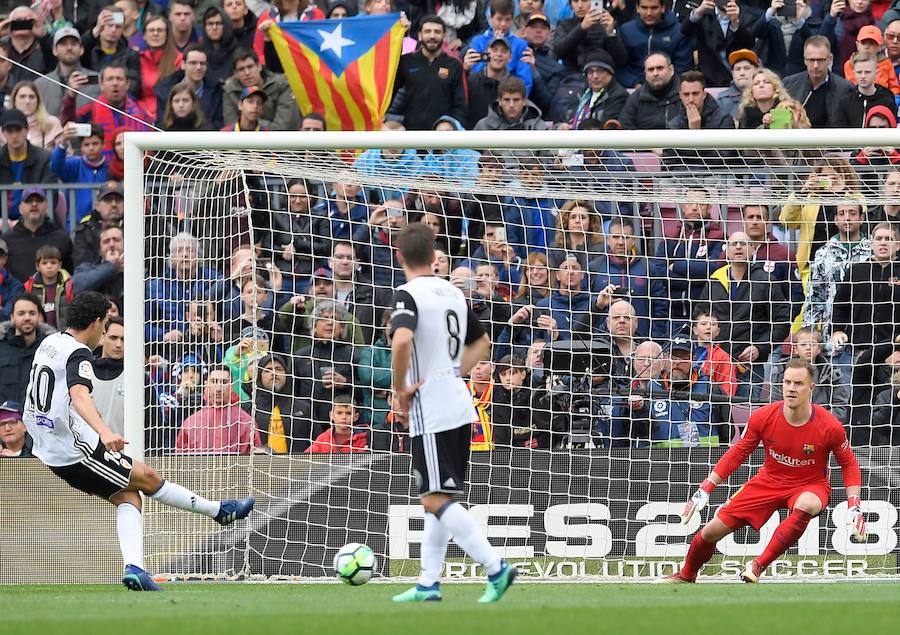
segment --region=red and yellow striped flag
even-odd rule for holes
[[[340,19],[282,23],[272,26],[268,31],[301,111],[305,114],[317,112],[325,116],[329,130],[377,130],[390,103],[405,30],[398,13]]]

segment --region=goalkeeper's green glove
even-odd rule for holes
[[[858,542],[865,542],[867,539],[867,531],[865,519],[860,509],[861,501],[860,496],[848,496],[848,507],[846,521],[850,527],[853,538]]]
[[[681,514],[682,524],[687,524],[695,512],[702,510],[709,503],[709,496],[716,486],[714,482],[707,478],[700,486],[698,490],[693,495],[690,500],[687,501]]]

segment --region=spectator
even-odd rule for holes
[[[7,142],[0,149],[0,184],[9,185],[20,183],[30,184],[37,183],[50,183],[55,181],[50,166],[50,154],[42,148],[32,145],[27,138],[27,119],[21,111],[11,108],[0,113],[0,131]],[[10,220],[18,220],[22,198],[22,191],[17,189],[7,193]]]
[[[589,263],[603,253],[603,237],[601,217],[590,201],[572,200],[566,202],[557,212],[557,227],[553,244],[549,252],[549,266],[554,270],[570,256],[576,257],[581,265],[583,271],[587,271]]]
[[[684,330],[692,314],[691,302],[700,298],[713,271],[717,268],[722,249],[723,231],[718,223],[710,221],[710,205],[707,201],[710,194],[705,188],[689,188],[686,194],[687,202],[680,205],[679,210],[681,220],[676,236],[666,238],[657,245],[657,275],[668,278],[668,298],[670,305],[671,332],[675,337]]]
[[[172,87],[157,123],[164,131],[188,131],[213,130],[212,126],[206,121],[203,105],[191,85],[187,82],[182,82]],[[248,113],[257,107],[249,105],[246,109]],[[248,119],[248,125],[252,131],[252,123]]]
[[[693,327],[692,332],[696,344],[698,368],[702,374],[707,376],[725,395],[732,396],[736,393],[738,387],[737,376],[737,365],[729,353],[717,343],[720,333],[718,318],[712,306],[699,304],[693,313]]]
[[[476,418],[472,421],[470,451],[489,451],[495,448],[491,415],[492,396],[494,388],[493,365],[490,360],[483,360],[475,364],[470,372],[467,386],[472,396]]]
[[[302,117],[300,128],[301,131],[307,131],[322,132],[326,130],[326,121],[324,116],[319,113],[313,112]]]
[[[556,95],[561,81],[565,73],[565,69],[553,50],[551,42],[552,31],[550,22],[547,16],[541,12],[534,12],[529,14],[524,29],[521,33],[532,50],[535,61],[533,72],[539,76],[547,92],[551,97]],[[520,18],[524,15],[520,11]]]
[[[256,10],[259,16],[258,30],[254,38],[253,47],[263,65],[274,72],[283,73],[281,65],[267,31],[273,23],[300,21],[321,20],[325,18],[323,10],[313,2],[309,0],[272,0],[269,7],[261,6]]]
[[[242,89],[238,106],[238,119],[232,124],[224,126],[221,131],[232,131],[236,132],[247,131],[266,131],[270,129],[262,124],[266,106],[269,99],[266,92],[262,89],[255,86],[250,86]]]
[[[543,391],[533,386],[528,371],[524,366],[524,360],[518,355],[503,356],[495,367],[491,412],[493,440],[496,447],[526,448],[547,450],[551,448],[550,422],[549,411],[539,405]]]
[[[619,403],[613,406],[612,415],[608,429],[601,428],[600,433],[607,440],[604,444],[610,447],[625,447],[629,446],[644,447],[650,442],[650,407],[653,402],[649,393],[652,384],[658,382],[669,359],[663,359],[663,349],[658,343],[648,340],[639,344],[634,350],[632,375],[627,404]],[[638,391],[642,394],[630,394]]]
[[[824,16],[818,33],[829,38],[838,51],[838,56],[836,71],[842,68],[844,64],[856,51],[856,43],[858,34],[865,25],[875,25],[875,19],[872,13],[871,0],[857,0],[853,2],[846,2],[842,0],[837,0],[831,3],[828,14]]]
[[[872,107],[880,105],[884,106],[893,112],[897,112],[894,94],[888,89],[875,84],[877,61],[873,55],[856,53],[851,60],[857,83],[856,90],[845,95],[840,100],[835,116],[835,126],[845,128],[864,127],[866,122],[866,115]]]
[[[665,129],[680,111],[679,83],[676,79],[674,66],[668,56],[663,53],[655,52],[648,55],[644,62],[644,82],[628,97],[619,117],[623,129]]]
[[[220,363],[224,355],[225,331],[217,320],[215,303],[207,301],[192,301],[188,302],[184,312],[185,329],[181,338],[170,342],[164,347],[159,347],[168,359],[176,360],[183,359],[186,355],[194,356],[204,364],[211,364]],[[203,372],[204,377],[206,372],[204,367]]]
[[[268,333],[272,332],[271,326],[264,328],[252,324],[244,327],[245,321],[240,331],[235,343],[226,350],[223,356],[222,364],[229,369],[234,385],[235,394],[241,403],[246,406],[251,400],[253,381],[257,374],[257,361],[269,354],[271,348],[270,343],[271,339]]]
[[[851,423],[863,423],[867,421],[868,405],[878,390],[874,387],[889,383],[892,370],[897,366],[896,361],[900,355],[895,354],[900,321],[900,294],[896,282],[900,277],[900,263],[896,260],[900,237],[896,227],[884,222],[874,226],[871,243],[871,256],[868,260],[851,264],[847,273],[839,284],[835,295],[832,321],[831,348],[840,352],[848,343],[853,345],[853,368],[852,375],[854,415]]]
[[[93,360],[94,376],[92,397],[103,420],[115,433],[121,435],[125,435],[125,404],[124,395],[125,391],[124,372],[124,321],[119,317],[107,319],[101,345],[101,355]]]
[[[765,66],[777,73],[781,77],[798,72],[802,69],[802,44],[816,29],[811,24],[813,11],[804,0],[798,0],[791,5],[796,9],[790,15],[790,9],[784,0],[772,0],[770,6],[756,19],[750,18],[749,29],[757,41],[755,49],[759,52]]]
[[[32,452],[33,441],[27,431],[20,412],[21,408],[18,402],[8,400],[0,404],[0,458],[28,458],[34,456]]]
[[[615,69],[612,64],[612,59],[607,52],[601,50],[587,55],[584,62],[583,71],[586,79],[587,87],[582,94],[574,111],[572,126],[579,130],[582,124],[590,118],[604,125],[611,121],[617,121],[628,97],[628,92],[615,80]]]
[[[707,80],[702,73],[695,71],[689,71],[681,75],[679,86],[679,97],[681,101],[681,111],[675,118],[669,121],[668,127],[672,129],[723,129],[734,128],[734,122],[727,113],[720,109],[715,99],[706,92]],[[704,5],[715,0],[703,0]],[[728,3],[734,5],[733,0]]]
[[[831,71],[834,59],[828,37],[817,35],[807,39],[804,45],[803,54],[806,70],[784,78],[783,83],[788,93],[796,100],[803,104],[813,128],[837,127],[839,104],[845,96],[854,93],[853,85]]]
[[[124,267],[124,239],[122,226],[115,224],[111,224],[102,228],[99,233],[99,252],[90,260],[86,260],[75,268],[72,279],[72,291],[77,294],[84,290],[96,291],[113,298],[119,302],[123,302],[124,290],[124,279],[123,275]]]
[[[287,211],[277,211],[272,216],[272,233],[273,259],[279,268],[301,280],[308,277],[319,262],[323,262],[331,253],[330,233],[327,218],[311,210],[310,196],[315,192],[310,183],[302,179],[293,179],[287,182]],[[294,290],[305,291],[306,284],[300,283],[300,288]]]
[[[880,222],[887,222],[892,225],[900,226],[900,168],[895,168],[888,171],[884,176],[881,190],[881,194],[886,201],[899,201],[897,202],[887,202],[881,205],[870,208],[867,217],[870,227]]]
[[[31,144],[49,151],[55,146],[62,131],[62,127],[58,118],[47,113],[44,107],[41,95],[34,82],[27,80],[22,80],[14,87],[10,96],[12,107],[19,110],[26,116],[28,124],[27,138]]]
[[[183,53],[189,45],[200,41],[201,37],[200,32],[193,26],[195,21],[193,0],[169,0],[168,7],[168,20],[171,27],[170,37],[177,51]],[[149,21],[145,18],[143,23],[145,27]]]
[[[381,308],[388,306],[390,299],[388,293],[392,286],[388,285],[370,284],[359,279],[359,265],[356,258],[356,251],[359,245],[344,241],[334,242],[329,264],[334,284],[334,297],[346,310],[352,314],[362,331],[364,344],[371,344],[375,330],[381,323],[376,316],[381,312]],[[397,267],[400,263],[394,263]]]
[[[149,130],[151,119],[132,97],[126,93],[126,69],[117,60],[104,65],[100,73],[100,98],[76,110],[74,95],[68,92],[63,99],[61,110],[61,119],[65,124],[73,120],[85,123],[94,123],[100,125],[103,129],[107,145],[105,149],[112,152],[113,133],[118,127],[131,131],[140,131]]]
[[[850,204],[837,204],[834,222],[837,227],[838,233],[832,236],[824,246],[817,251],[810,268],[807,298],[803,311],[803,326],[813,326],[820,325],[825,340],[831,337],[831,325],[833,308],[838,286],[845,278],[851,264],[868,260],[872,254],[871,240],[862,231],[865,219],[865,206],[862,202]]]
[[[783,295],[799,309],[805,299],[799,273],[796,267],[795,256],[788,246],[780,242],[769,230],[770,209],[767,205],[744,205],[741,210],[743,231],[747,234],[749,241],[749,252],[751,261],[759,261],[769,263],[773,277],[781,282]],[[796,316],[793,308],[791,318]]]
[[[613,16],[606,10],[597,10],[590,0],[569,0],[574,16],[558,22],[553,39],[553,50],[562,62],[569,77],[581,74],[583,64],[589,54],[602,50],[609,54],[615,68],[623,67],[628,62],[628,52],[616,28]],[[583,86],[583,78],[577,81]],[[582,92],[580,87],[576,94]]]
[[[20,206],[21,220],[3,235],[9,247],[9,270],[16,278],[25,281],[34,273],[35,256],[39,248],[46,245],[59,248],[62,258],[62,267],[67,270],[72,270],[72,244],[67,234],[47,216],[47,195],[43,189],[34,186],[23,191]]]
[[[62,259],[62,253],[57,247],[50,245],[42,245],[36,250],[34,267],[37,271],[24,282],[23,287],[25,292],[34,294],[42,303],[43,314],[45,322],[60,331],[64,331],[66,327],[66,317],[68,306],[73,296],[71,274],[61,267]]]
[[[875,398],[873,412],[870,426],[871,435],[860,440],[861,444],[879,446],[887,445],[895,447],[900,445],[900,371],[895,371],[891,376],[891,384],[879,392]]]
[[[487,3],[490,8],[489,27],[483,32],[473,37],[462,61],[467,69],[477,73],[483,69],[485,62],[481,60],[481,54],[487,53],[489,45],[497,38],[502,38],[508,41],[511,55],[509,62],[509,74],[522,80],[523,86],[523,95],[527,97],[532,91],[532,66],[523,58],[529,44],[522,38],[511,33],[510,29],[513,22],[514,6],[512,0],[491,0]]]
[[[42,340],[55,330],[44,322],[41,303],[33,294],[23,293],[12,300],[11,317],[9,321],[0,323],[0,400],[5,401],[10,400],[24,403],[34,355]]]
[[[542,114],[535,104],[526,98],[526,91],[524,83],[518,77],[508,77],[498,84],[498,99],[492,104],[488,114],[475,125],[475,130],[543,130],[549,128],[548,124],[541,119]]]
[[[99,252],[99,234],[105,225],[117,225],[121,223],[124,215],[124,192],[121,184],[114,181],[108,181],[98,191],[97,200],[92,211],[81,219],[75,230],[73,244],[73,261],[76,268],[84,262],[93,262]],[[86,141],[97,138],[89,136]]]
[[[397,287],[405,281],[402,268],[397,260],[394,242],[396,235],[408,224],[408,215],[402,200],[392,199],[373,209],[368,226],[360,226],[353,235],[353,240],[357,245],[360,262],[370,268],[372,281],[376,286]]]
[[[10,53],[10,45],[7,40],[0,38],[0,113],[1,115],[6,106],[8,98],[15,83],[15,78],[11,75],[12,67],[12,63],[6,60]]]
[[[599,339],[606,342],[611,354],[611,367],[610,374],[612,385],[617,386],[627,385],[631,375],[631,361],[637,346],[642,338],[637,335],[638,322],[637,315],[631,303],[626,300],[613,298],[608,304],[608,314]]]
[[[242,48],[248,50],[252,50],[257,31],[258,20],[257,15],[248,9],[246,0],[223,0],[223,10],[231,22],[235,38],[236,48]]]
[[[557,202],[548,196],[540,196],[541,191],[545,189],[546,171],[541,157],[537,157],[529,161],[521,163],[518,172],[518,185],[536,193],[538,196],[514,196],[504,210],[504,220],[507,232],[507,240],[514,249],[520,260],[525,258],[529,250],[536,250],[544,252],[554,244],[555,236]]]
[[[401,118],[407,130],[430,130],[441,117],[448,116],[457,121],[466,120],[466,97],[464,85],[464,73],[461,62],[442,50],[446,27],[442,19],[432,14],[421,19],[418,37],[421,44],[418,51],[401,56],[394,86],[394,98],[388,113]]]
[[[329,405],[340,394],[348,394],[352,397],[354,389],[357,384],[358,354],[354,345],[343,340],[342,336],[349,317],[348,313],[336,301],[320,301],[312,311],[311,345],[302,348],[297,354],[297,361],[295,365],[295,374],[298,379],[295,394],[313,403],[313,419],[316,424],[326,424],[329,420]]]
[[[895,95],[900,95],[900,84],[892,60],[884,54],[883,49],[884,39],[880,29],[873,25],[867,25],[860,29],[856,39],[856,54],[874,56],[877,62],[875,80],[876,84],[891,91]],[[843,67],[844,77],[851,83],[857,82],[851,56],[845,63]]]
[[[256,377],[256,386],[247,385],[243,388],[245,393],[254,395],[254,407],[253,412],[257,428],[260,432],[261,447],[266,447],[274,454],[291,454],[303,452],[308,448],[313,438],[311,415],[311,405],[304,400],[295,398],[293,392],[293,376],[286,358],[279,354],[269,354],[261,359],[258,365]]]
[[[731,81],[731,73],[726,61],[728,55],[735,50],[753,48],[755,43],[754,38],[744,24],[738,2],[730,0],[722,7],[714,0],[703,0],[700,5],[690,11],[688,17],[682,21],[682,33],[693,40],[697,48],[698,67],[711,86],[727,86]]]
[[[739,108],[737,118],[738,127],[753,129],[763,127],[768,128],[772,121],[772,110],[781,107],[781,103],[789,98],[778,76],[773,72],[767,69],[758,69],[753,74],[749,85],[745,90]]]
[[[248,88],[255,88],[265,93],[267,97],[264,107],[259,117],[260,126],[270,130],[297,130],[300,122],[300,113],[290,86],[284,76],[270,71],[260,65],[259,58],[253,50],[238,49],[233,56],[234,75],[225,82],[223,90],[223,120],[226,126],[234,125],[238,120],[241,103]]]
[[[150,118],[150,121],[156,121],[158,115],[162,115],[157,110],[157,97],[154,91],[160,82],[164,81],[176,72],[182,65],[182,54],[176,46],[172,25],[163,16],[151,16],[143,22],[143,31],[146,47],[140,52],[141,88],[138,103]],[[187,5],[173,3],[169,13],[179,12]]]
[[[457,266],[450,273],[449,281],[461,291],[466,299],[467,303],[480,322],[484,330],[488,332],[492,341],[497,341],[509,318],[509,305],[504,302],[494,302],[478,293],[478,281],[474,270],[466,266]]]
[[[23,80],[31,80],[34,74],[43,75],[53,69],[53,57],[51,37],[47,33],[46,25],[29,6],[18,6],[9,11],[8,22],[10,28],[8,38],[8,50],[7,54],[12,61],[31,69],[32,73],[16,65],[9,71],[14,83]],[[22,23],[22,28],[12,29],[12,23]]]
[[[377,175],[384,177],[396,177],[410,179],[414,179],[422,173],[422,162],[415,149],[386,149],[370,149],[365,151],[356,159],[354,166],[360,174],[371,177]],[[407,192],[407,188],[401,186],[393,189],[378,187],[367,188],[366,194],[369,201],[385,203],[388,199],[403,199]],[[397,121],[386,121],[382,126],[381,131],[405,131],[404,126]]]
[[[95,124],[91,125],[90,135],[83,137],[78,137],[74,122],[69,122],[63,130],[51,155],[50,167],[62,183],[97,184],[108,180],[108,160],[103,150],[105,144],[103,128]],[[81,223],[92,214],[93,203],[93,189],[79,189],[74,192],[76,206],[74,218]],[[80,141],[80,156],[69,157],[69,145],[77,137]],[[121,219],[122,207],[122,198],[121,187],[119,187],[118,215]],[[81,262],[76,251],[75,266]]]
[[[626,297],[633,308],[638,319],[636,333],[641,339],[652,335],[661,339],[668,335],[668,316],[669,312],[664,279],[657,276],[659,265],[637,251],[634,220],[626,217],[615,217],[610,221],[605,241],[606,251],[590,262],[591,287],[597,294],[596,306],[601,312],[608,309],[611,298]],[[603,290],[610,287],[612,292],[604,294]]]
[[[868,146],[860,149],[853,157],[853,166],[858,171],[858,175],[863,186],[862,193],[867,196],[877,195],[881,185],[885,168],[891,168],[900,164],[900,152],[895,146]],[[871,107],[866,114],[864,127],[880,129],[896,128],[896,115],[893,110],[882,105]],[[871,225],[871,215],[868,219]]]
[[[533,384],[540,384],[545,378],[544,359],[543,355],[545,347],[547,343],[545,340],[535,339],[529,347],[525,356],[525,367],[530,372]]]
[[[157,454],[174,448],[176,435],[187,418],[203,406],[207,369],[206,362],[192,354],[186,354],[170,366],[169,380],[164,386],[160,386],[159,400],[164,420],[156,428],[145,426],[145,447],[147,451]]]
[[[229,370],[223,366],[211,366],[207,374],[204,396],[205,406],[186,418],[176,438],[174,452],[179,453],[198,453],[249,454],[253,448],[261,445],[259,431],[255,427],[252,418],[240,406],[234,398],[232,380]]]
[[[142,33],[139,28],[139,23],[144,21],[144,18],[153,15],[161,15],[162,11],[157,5],[153,4],[153,8],[151,10],[151,3],[146,0],[116,0],[115,7],[124,14],[123,35],[127,40],[131,48],[140,52],[145,46],[145,42]]]
[[[550,270],[546,254],[539,252],[531,252],[526,259],[520,284],[512,300],[515,308],[527,305],[535,305],[549,297],[551,291],[550,282]]]
[[[145,302],[145,339],[146,343],[175,342],[182,340],[187,326],[185,322],[185,309],[188,301],[203,298],[210,285],[223,279],[219,272],[201,266],[199,241],[189,233],[182,232],[173,237],[169,244],[169,263],[161,276],[149,278],[146,283]]]
[[[130,100],[141,97],[141,64],[139,54],[131,48],[123,35],[124,25],[123,20],[117,22],[114,18],[115,13],[122,14],[113,4],[101,10],[96,22],[88,32],[82,31],[82,42],[84,50],[81,61],[84,66],[101,73],[101,93],[106,94],[103,88],[104,71],[108,66],[113,65],[123,70],[127,84],[121,87],[121,95],[116,99],[109,100],[110,105],[119,107],[127,92]],[[66,120],[65,116],[61,114],[61,119]]]
[[[495,265],[491,263],[479,263],[476,267],[475,271],[476,287],[476,292],[491,303],[499,306],[506,307],[510,299],[510,290],[507,286],[499,284],[499,273]]]
[[[124,180],[124,133],[128,130],[124,127],[115,128],[112,134],[112,145],[113,149],[109,157],[109,168],[108,172],[110,179],[120,182]],[[106,144],[109,145],[109,140]]]
[[[368,422],[371,428],[371,444],[373,449],[387,449],[391,447],[392,426],[389,418],[391,407],[389,401],[392,385],[390,310],[386,309],[383,313],[378,335],[373,345],[362,348],[359,357],[358,375],[362,392],[362,406],[366,411],[363,418]]]
[[[8,247],[5,240],[0,237],[0,321],[5,321],[9,320],[12,309],[12,300],[23,292],[22,282],[20,281],[8,271],[6,267],[8,259]]]
[[[353,424],[357,421],[359,414],[351,397],[345,394],[339,394],[333,398],[329,416],[331,425],[326,431],[321,433],[305,451],[307,453],[353,453],[366,451],[368,447],[367,434],[365,430],[354,431]]]
[[[468,187],[474,186],[478,173],[478,161],[481,155],[478,151],[466,149],[455,149],[429,148],[422,162],[422,174],[432,174],[440,178],[458,182],[461,186]],[[442,116],[434,123],[434,130],[446,132],[461,131],[465,129],[460,122],[449,116]]]
[[[499,83],[507,77],[514,76],[509,69],[511,54],[510,46],[506,39],[496,38],[489,44],[487,52],[482,54],[471,48],[467,54],[467,59],[464,63],[464,67],[467,72],[467,82],[469,91],[468,100],[468,124],[471,129],[487,114],[491,105],[497,99]],[[474,71],[473,67],[480,61],[482,57],[488,58],[479,71]]]
[[[200,46],[206,54],[207,67],[205,70],[211,86],[218,86],[232,75],[232,56],[238,46],[231,21],[220,7],[214,5],[207,8],[203,15],[203,33]],[[184,49],[183,54],[186,60],[192,45]]]
[[[792,336],[791,357],[779,364],[774,365],[772,371],[772,400],[784,399],[782,385],[786,363],[798,357],[811,363],[815,370],[812,403],[823,406],[845,425],[849,423],[849,409],[851,390],[843,376],[841,368],[832,362],[832,358],[824,356],[821,335],[815,327],[808,326],[802,328]]]
[[[768,359],[773,349],[785,340],[789,333],[791,314],[781,282],[772,275],[771,270],[764,262],[751,262],[749,237],[744,232],[739,231],[730,234],[723,254],[727,264],[715,270],[701,297],[704,302],[709,301],[718,320],[719,332],[718,341],[732,358],[744,366],[738,369],[738,380],[742,382],[754,382],[763,376],[762,366]]]
[[[885,13],[883,23],[885,46],[885,52],[892,65],[895,69],[900,65],[900,11],[893,9]]]
[[[499,275],[499,281],[511,289],[520,283],[522,273],[521,269],[522,261],[508,241],[506,226],[501,219],[487,221],[484,225],[484,230],[481,243],[469,259],[459,265],[473,269],[480,263],[488,262],[496,266]]]
[[[434,261],[432,265],[432,274],[444,279],[449,279],[450,267],[450,258],[446,253],[439,249],[435,249]]]
[[[370,215],[366,203],[366,199],[359,184],[338,181],[333,183],[333,190],[328,193],[321,207],[315,207],[314,212],[321,211],[327,218],[330,225],[330,239],[335,240],[340,239],[349,240],[357,228],[367,223]]]
[[[691,39],[683,35],[678,17],[667,5],[667,0],[638,0],[636,4],[637,16],[621,25],[620,31],[622,41],[628,52],[628,61],[617,75],[618,81],[625,87],[635,87],[643,82],[642,75],[646,59],[652,53],[664,53],[673,61],[678,73],[690,70],[693,66]]]
[[[709,396],[719,393],[707,377],[694,368],[693,346],[687,339],[675,339],[670,350],[670,369],[662,373],[660,379],[650,384],[652,390],[661,396],[655,398],[651,412],[650,440],[653,447],[663,448],[680,447],[719,446],[719,424],[728,421],[727,405],[708,401]],[[670,398],[662,397],[669,392]]]
[[[737,122],[740,105],[746,88],[751,85],[754,74],[760,67],[759,58],[754,51],[747,49],[740,49],[729,53],[728,62],[731,67],[732,81],[730,85],[716,95],[716,100],[721,110],[725,111]]]
[[[199,111],[209,115],[208,120],[214,130],[222,129],[222,88],[215,76],[209,70],[208,51],[195,43],[185,49],[181,63],[181,68],[162,80],[156,85],[155,92],[158,119],[162,120],[166,110],[166,104],[172,97],[171,93],[174,87],[179,84],[187,84],[195,93],[200,104]]]

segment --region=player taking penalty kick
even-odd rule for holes
[[[811,403],[814,377],[813,367],[806,360],[794,359],[787,363],[783,379],[783,400],[756,410],[751,416],[741,441],[726,452],[682,511],[684,524],[708,503],[710,492],[747,459],[762,441],[765,452],[764,466],[720,508],[714,518],[694,536],[681,571],[660,581],[674,583],[694,583],[701,568],[712,558],[717,542],[739,528],[749,525],[758,530],[778,509],[787,508],[790,512],[786,520],[779,525],[763,553],[748,563],[740,578],[746,583],[757,583],[766,568],[799,540],[811,519],[819,514],[828,505],[830,494],[828,471],[829,456],[833,453],[841,468],[848,499],[847,521],[856,540],[865,542],[867,535],[865,520],[860,510],[861,472],[841,424],[828,410]]]
[[[45,338],[35,353],[27,391],[23,419],[34,442],[33,453],[60,478],[81,491],[104,498],[116,506],[117,534],[124,562],[123,584],[134,591],[160,591],[159,587],[144,569],[142,506],[142,493],[168,506],[205,515],[225,526],[246,517],[253,508],[254,498],[216,502],[210,501],[176,484],[163,480],[157,472],[142,462],[133,460],[121,452],[128,442],[104,423],[91,397],[94,377],[91,351],[98,345],[104,332],[109,300],[96,292],[83,292],[76,295],[68,309],[68,329],[63,333],[55,333]]]

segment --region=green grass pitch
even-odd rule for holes
[[[573,635],[583,633],[714,634],[733,635],[741,633],[806,635],[900,633],[900,583],[707,585],[525,584],[515,585],[499,604],[484,606],[476,604],[484,586],[472,584],[444,584],[444,602],[398,606],[389,599],[407,585],[371,584],[359,588],[320,584],[241,584],[174,583],[166,585],[164,593],[133,593],[116,586],[40,586],[0,587],[0,632],[5,635],[67,633],[90,635],[187,634],[212,633],[221,634],[294,633],[374,635],[401,635],[423,633],[430,635],[520,634]]]

